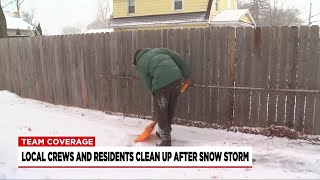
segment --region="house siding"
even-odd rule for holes
[[[194,12],[206,12],[208,4],[208,0],[183,0],[183,10],[179,11],[174,11],[173,7],[174,3],[174,0],[136,0],[136,10],[134,15],[128,15],[128,0],[114,0],[113,5],[114,12],[113,17],[116,18],[120,18],[140,16],[158,15],[167,14],[189,13]],[[131,26],[125,27],[119,27],[115,28],[115,31],[138,30],[154,30],[165,29],[188,28],[201,28],[213,26],[206,23],[192,23],[188,24],[174,24],[164,25],[160,24],[148,26],[140,25],[142,26],[129,27]],[[214,0],[211,7],[211,11],[210,18],[214,18],[218,14],[227,9],[232,10],[238,10],[237,4],[237,0],[219,0],[219,9],[220,10],[216,11],[216,0]],[[247,23],[252,23],[249,17],[244,17],[240,20]]]
[[[216,0],[213,0],[213,3],[211,9],[211,15],[209,16],[213,17],[217,15],[219,13],[225,10],[235,10],[239,9],[237,7],[237,0],[230,0],[230,8],[228,8],[228,0],[219,0],[219,10],[217,13],[216,8]]]
[[[136,0],[136,11],[134,15],[132,16],[141,16],[152,15],[169,14],[182,13],[193,12],[206,11],[208,0],[183,0],[183,10],[178,11],[174,11],[173,4],[174,0],[156,0],[158,1],[152,0]],[[114,8],[114,12],[113,16],[114,18],[127,17],[132,15],[128,15],[128,4],[127,0],[114,0],[114,4],[113,2]]]
[[[247,16],[249,15],[247,15],[243,17],[242,16],[241,21],[251,24],[253,23],[249,17]]]
[[[16,35],[16,31],[18,30],[14,29],[7,29],[7,32],[8,36],[15,36]],[[21,35],[31,35],[29,36],[33,35],[32,31],[28,30],[20,30]]]

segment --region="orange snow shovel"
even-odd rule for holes
[[[135,142],[140,142],[145,140],[146,139],[147,139],[154,129],[154,128],[157,123],[157,121],[155,120],[153,120],[152,123],[149,124],[145,129],[143,133],[138,136],[135,140]],[[181,94],[184,93],[187,88],[190,84],[190,80],[187,80],[183,86],[182,86],[180,90]]]

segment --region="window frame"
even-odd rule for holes
[[[182,7],[181,9],[175,9],[175,1],[177,0],[173,0],[172,2],[173,6],[172,5],[173,9],[172,7],[173,11],[183,11],[184,7],[184,0],[178,0],[181,1]]]
[[[127,13],[130,17],[130,15],[135,15],[136,13],[136,0],[132,0],[134,1],[134,13],[130,13],[130,0],[127,0]]]
[[[215,11],[216,9],[216,12],[220,12],[219,11],[220,0],[215,0],[216,2],[215,3],[216,7]]]

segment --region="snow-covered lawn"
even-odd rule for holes
[[[41,179],[73,178],[77,179],[94,178],[104,178],[160,179],[168,178],[201,179],[259,178],[267,179],[282,178],[289,178],[320,179],[320,146],[312,145],[302,141],[295,141],[284,138],[270,138],[263,136],[229,132],[222,130],[205,129],[176,126],[173,127],[173,145],[180,146],[205,146],[209,145],[216,146],[227,145],[238,146],[253,146],[253,154],[257,161],[253,163],[253,169],[17,169],[17,136],[22,135],[40,136],[55,135],[75,136],[79,135],[96,137],[96,146],[152,146],[156,143],[157,139],[154,134],[147,142],[134,144],[133,139],[141,132],[149,122],[144,120],[124,117],[107,115],[102,112],[70,107],[58,106],[28,99],[21,98],[7,91],[0,91],[0,179],[34,178]]]

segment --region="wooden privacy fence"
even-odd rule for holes
[[[152,108],[151,94],[147,91],[138,77],[135,67],[131,64],[133,53],[137,48],[150,47],[167,47],[176,51],[182,55],[191,68],[193,86],[180,98],[176,116],[182,119],[240,126],[263,127],[274,125],[286,126],[312,134],[320,134],[320,99],[319,26],[312,27],[287,27],[239,28],[235,29],[230,27],[220,28],[121,32],[101,34],[95,34],[4,39],[0,39],[0,89],[8,89],[22,96],[52,103],[108,111],[150,116]]]

